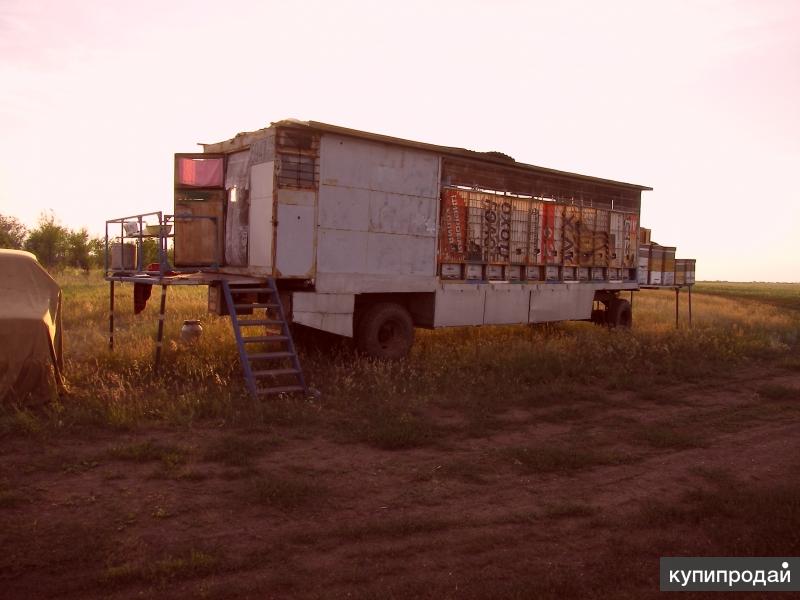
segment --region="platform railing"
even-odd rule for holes
[[[176,237],[173,230],[177,221],[210,220],[214,226],[214,230],[218,232],[218,216],[177,215],[165,214],[161,211],[155,211],[106,220],[104,245],[105,251],[104,264],[106,276],[122,275],[132,272],[145,273],[144,256],[145,239],[157,239],[157,256],[159,268],[157,273],[162,276],[170,272],[195,272],[201,270],[215,270],[220,268],[219,260],[200,266],[178,268],[170,264],[168,250],[168,239]],[[129,267],[130,262],[126,260],[125,245],[134,242],[136,250],[135,264]],[[214,235],[214,255],[219,259],[221,252],[219,237]],[[119,266],[114,268],[114,247],[119,246]],[[147,227],[157,228],[157,233],[148,233]],[[157,219],[157,224],[147,223]],[[115,230],[119,226],[118,235]],[[156,272],[148,270],[151,274]]]

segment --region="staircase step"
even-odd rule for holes
[[[287,368],[285,369],[271,369],[255,371],[251,371],[254,377],[276,376],[289,375],[296,375],[300,373],[299,369],[291,368]]]
[[[278,308],[280,304],[274,303],[252,303],[250,304],[235,304],[234,307],[236,309],[244,309],[265,308]]]
[[[253,343],[287,341],[290,337],[283,335],[269,335],[265,336],[258,336],[242,337],[243,343]]]
[[[247,354],[248,360],[269,360],[283,358],[289,358],[295,356],[292,352],[284,351],[278,352],[254,353]]]
[[[256,326],[277,325],[281,325],[285,322],[282,320],[260,319],[253,319],[245,320],[239,319],[237,324],[241,327],[246,326]]]
[[[290,386],[282,386],[267,388],[258,389],[257,391],[259,395],[265,395],[282,393],[301,392],[305,391],[303,387],[299,385],[294,385]]]

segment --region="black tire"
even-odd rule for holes
[[[632,309],[630,303],[626,300],[614,298],[607,309],[606,322],[609,327],[613,327],[630,328],[632,325]]]
[[[396,360],[405,357],[409,352],[414,340],[414,330],[413,321],[409,313],[403,306],[393,303],[377,303],[368,307],[358,320],[356,332],[356,344],[359,351],[369,356],[381,359]]]

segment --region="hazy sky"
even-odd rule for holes
[[[678,246],[678,256],[698,258],[698,279],[800,281],[800,37],[800,1],[469,2],[405,1],[401,2],[139,1],[0,0],[0,214],[10,214],[33,226],[40,212],[50,208],[64,224],[102,234],[105,219],[172,207],[172,153],[197,150],[195,143],[219,141],[291,116],[440,144],[506,152],[522,162],[652,186],[643,196],[642,220],[660,244]]]

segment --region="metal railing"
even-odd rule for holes
[[[144,256],[145,240],[156,240],[157,248],[158,274],[163,276],[169,272],[194,272],[205,269],[215,270],[220,267],[221,248],[218,235],[214,235],[214,256],[218,259],[211,263],[196,267],[178,268],[169,263],[168,240],[175,237],[174,229],[177,221],[210,220],[214,227],[214,231],[218,232],[218,216],[177,215],[165,214],[161,211],[155,211],[111,219],[105,221],[104,260],[106,276],[130,272],[145,273]],[[126,248],[127,244],[135,244],[135,264],[131,265],[131,261],[126,260]],[[114,247],[119,247],[119,265],[115,266]],[[147,221],[157,220],[157,224],[151,224]],[[119,235],[113,230],[119,226]],[[147,269],[151,274],[157,271]]]

